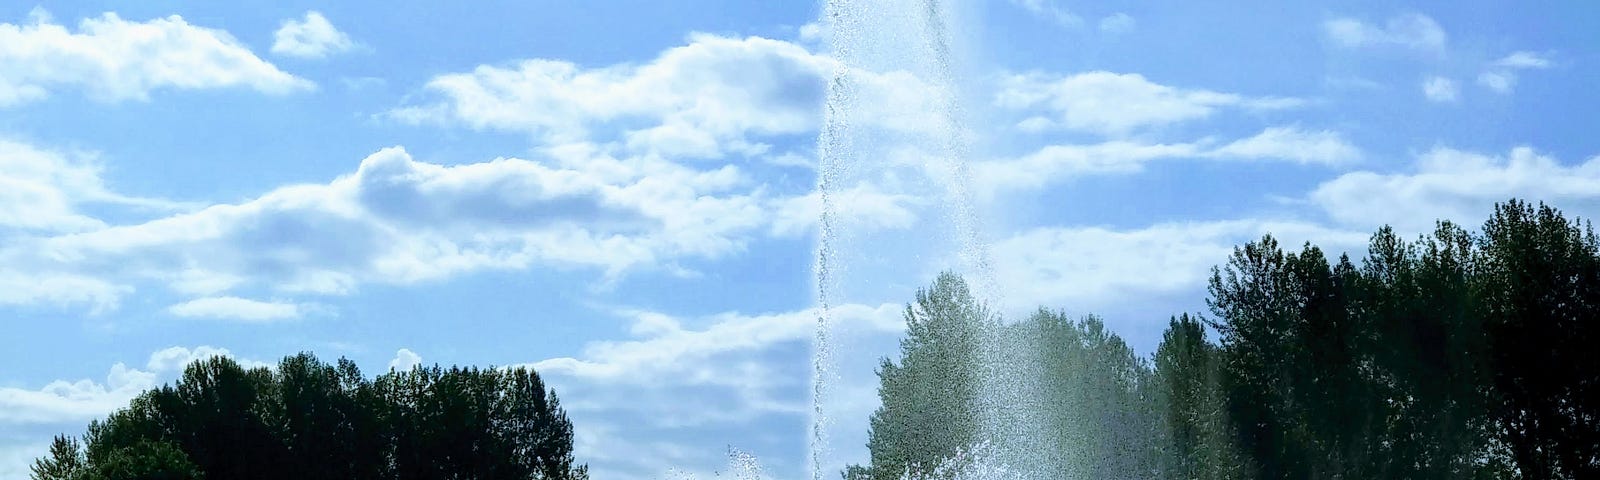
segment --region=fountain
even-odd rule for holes
[[[874,261],[849,255],[873,244],[916,245],[922,249],[909,259],[954,258],[956,263],[938,266],[969,278],[975,298],[987,305],[997,305],[999,291],[981,230],[967,163],[972,149],[956,59],[955,12],[947,0],[827,0],[823,9],[837,66],[829,82],[819,145],[818,189],[822,204],[816,271],[818,316],[813,359],[813,390],[808,465],[813,479],[837,478],[841,466],[832,458],[836,412],[829,411],[842,381],[834,309],[854,298],[871,297],[861,292],[882,289],[849,269]],[[1002,444],[979,445],[936,469],[941,475],[963,478],[1020,478],[1021,474],[999,465],[1031,440],[1022,427],[1039,425],[1026,410],[1017,410],[1028,388],[1000,372],[1002,362],[1026,355],[1017,346],[989,335],[978,362],[979,395],[972,415],[985,437],[1013,439]],[[930,199],[939,214],[930,237],[893,238],[891,234],[850,228],[845,221],[849,207],[837,195],[864,184]],[[885,88],[915,91],[922,97],[907,110],[886,112],[879,102],[891,95]]]

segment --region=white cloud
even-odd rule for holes
[[[24,143],[0,138],[0,232],[10,229],[38,232],[68,232],[92,230],[105,227],[105,222],[79,212],[82,205],[99,204],[142,209],[169,210],[185,207],[180,203],[121,195],[110,190],[101,177],[101,169],[91,154],[71,154],[43,149]]]
[[[93,419],[125,406],[137,394],[156,385],[156,374],[130,368],[118,362],[111,369],[103,383],[86,379],[75,381],[56,380],[38,390],[29,390],[17,388],[0,388],[0,425],[59,423]]]
[[[1340,165],[1359,160],[1362,154],[1359,149],[1346,141],[1340,133],[1328,130],[1316,131],[1306,131],[1296,127],[1269,127],[1255,136],[1238,140],[1210,151],[1207,156],[1223,158],[1258,159],[1282,159],[1304,164]]]
[[[1339,18],[1326,21],[1323,25],[1324,34],[1336,45],[1347,48],[1396,47],[1434,53],[1444,53],[1449,36],[1431,17],[1419,14],[1402,14],[1391,17],[1381,26],[1374,25],[1352,18]]]
[[[131,368],[120,362],[113,365],[102,383],[87,379],[73,381],[56,380],[37,390],[11,387],[0,388],[0,425],[17,425],[79,423],[105,416],[120,408],[126,407],[129,401],[144,391],[159,385],[158,378],[174,376],[190,362],[219,356],[233,358],[229,350],[207,346],[193,348],[173,347],[152,353],[147,362],[148,372]],[[265,363],[251,360],[234,359],[247,368],[270,366]]]
[[[48,453],[49,443],[0,444],[0,478],[14,478],[18,479],[29,478],[32,473],[31,467],[36,459]]]
[[[355,172],[327,183],[286,186],[240,204],[219,204],[146,222],[16,241],[0,248],[0,264],[8,268],[4,281],[26,284],[34,279],[52,279],[59,287],[96,286],[78,294],[65,287],[0,294],[6,303],[37,301],[116,303],[117,296],[141,281],[161,282],[174,291],[218,297],[175,306],[174,313],[260,319],[290,317],[304,312],[305,304],[268,303],[232,298],[224,293],[266,288],[280,293],[337,295],[350,293],[366,282],[409,283],[487,269],[521,269],[536,265],[558,268],[596,267],[612,278],[637,268],[666,268],[679,258],[716,258],[741,250],[749,239],[773,228],[769,209],[793,203],[785,197],[770,198],[733,166],[700,171],[652,157],[618,159],[590,146],[570,146],[547,152],[552,164],[514,158],[448,167],[414,160],[401,148],[384,149],[364,159]]]
[[[1091,145],[1048,145],[1037,151],[1013,160],[986,162],[976,165],[976,183],[982,188],[989,191],[1039,188],[1049,183],[1086,175],[1132,173],[1142,171],[1145,163],[1156,159],[1198,156],[1202,150],[1198,145],[1190,143],[1162,144],[1145,144],[1120,140]]]
[[[836,220],[841,227],[860,232],[882,229],[906,228],[916,223],[918,216],[912,209],[928,203],[914,195],[884,192],[869,184],[860,184],[830,193],[830,201],[849,208],[836,208],[838,216]],[[775,235],[792,235],[811,232],[818,226],[822,211],[822,198],[820,192],[814,192],[807,195],[792,197],[775,202],[771,228]]]
[[[177,15],[140,22],[129,22],[112,13],[80,21],[76,33],[54,22],[44,10],[35,9],[26,24],[0,23],[0,107],[43,98],[55,90],[71,88],[84,90],[91,98],[106,102],[148,99],[151,92],[164,89],[198,89],[245,87],[264,93],[280,95],[314,88],[312,83],[282,71],[258,57],[225,31],[193,26]]]
[[[1367,228],[1388,224],[1405,231],[1419,233],[1430,231],[1434,220],[1447,219],[1471,227],[1488,217],[1494,203],[1517,197],[1532,201],[1548,201],[1559,207],[1568,204],[1586,208],[1600,197],[1600,155],[1579,164],[1567,165],[1527,147],[1517,147],[1505,155],[1491,155],[1439,147],[1417,156],[1410,172],[1382,173],[1362,171],[1348,173],[1318,186],[1310,195],[1310,199],[1335,219],[1349,225]],[[1600,211],[1576,210],[1570,212],[1593,218]]]
[[[1367,233],[1336,230],[1299,221],[1233,220],[1204,222],[1164,223],[1137,229],[1122,230],[1099,227],[1052,227],[1029,230],[995,243],[996,273],[1006,294],[1005,301],[1015,309],[1025,310],[1044,305],[1069,308],[1078,311],[1094,311],[1151,296],[1202,292],[1211,267],[1225,262],[1233,247],[1270,233],[1288,248],[1297,248],[1303,241],[1313,241],[1327,251],[1358,247],[1366,243]]]
[[[803,42],[815,44],[822,44],[827,43],[829,33],[827,29],[823,24],[814,21],[805,24],[798,28],[799,39]]]
[[[718,157],[727,153],[760,153],[765,147],[752,136],[798,134],[815,130],[820,113],[823,81],[833,70],[833,61],[792,43],[756,37],[739,39],[695,34],[687,45],[668,50],[644,65],[623,64],[590,69],[565,61],[539,59],[522,61],[507,67],[483,65],[468,73],[442,75],[431,80],[426,88],[438,97],[436,101],[392,110],[388,116],[405,121],[467,125],[473,128],[531,132],[558,144],[605,134],[597,130],[616,129],[614,138],[637,150],[675,156]]]
[[[1138,74],[1120,74],[1102,71],[1092,71],[1059,78],[1039,73],[1013,75],[1002,79],[996,99],[996,105],[1009,109],[1038,112],[1021,126],[1025,130],[1038,130],[1048,128],[1063,128],[1117,136],[1148,127],[1155,127],[1208,117],[1221,108],[1228,107],[1261,110],[1273,110],[1297,107],[1306,103],[1301,99],[1278,97],[1249,97],[1200,89],[1185,89],[1154,83]]]
[[[123,295],[131,292],[132,288],[87,275],[59,272],[25,273],[17,271],[0,272],[0,305],[27,305],[36,304],[71,305],[81,304],[89,306],[93,315],[115,309]]]
[[[1547,69],[1553,64],[1546,54],[1526,51],[1517,51],[1502,58],[1493,63],[1492,66],[1513,69]]]
[[[817,311],[807,310],[755,315],[728,313],[692,318],[678,317],[650,311],[624,310],[616,312],[628,320],[633,339],[588,343],[578,358],[553,358],[531,364],[559,393],[576,426],[577,454],[615,478],[660,478],[663,465],[717,465],[727,445],[793,448],[791,439],[748,429],[752,423],[802,426],[809,412],[810,372],[806,362],[816,330]],[[833,310],[838,334],[855,338],[871,338],[892,346],[903,327],[902,305],[888,304],[875,307],[848,303]],[[854,406],[868,409],[858,416],[862,426],[876,398],[869,391],[864,398],[851,397]],[[615,452],[649,452],[645,455],[619,455]],[[650,441],[664,436],[680,441]]]
[[[192,349],[179,346],[173,346],[151,354],[146,364],[146,368],[153,372],[176,372],[181,371],[191,363],[206,360],[217,357],[230,358],[245,368],[256,368],[260,367],[271,368],[272,364],[254,360],[239,358],[233,355],[228,349],[209,346],[200,346]]]
[[[1478,84],[1497,93],[1506,94],[1511,92],[1515,84],[1516,76],[1508,71],[1500,71],[1487,71],[1480,74],[1477,79]]]
[[[1437,76],[1426,78],[1420,86],[1426,99],[1435,102],[1454,102],[1458,100],[1459,94],[1459,89],[1455,81],[1448,78]]]
[[[1359,149],[1345,140],[1340,133],[1328,130],[1308,131],[1295,126],[1268,127],[1255,135],[1213,148],[1211,139],[1188,143],[1146,143],[1118,140],[1089,145],[1049,145],[1019,158],[975,163],[975,182],[984,192],[1011,191],[1022,189],[1036,189],[1055,182],[1088,175],[1126,174],[1141,172],[1152,161],[1168,159],[1277,160],[1305,164],[1340,165],[1359,160],[1362,155]]]
[[[1482,86],[1500,94],[1508,94],[1512,92],[1518,79],[1517,70],[1546,69],[1552,67],[1552,62],[1544,55],[1532,52],[1518,51],[1491,63],[1488,69],[1478,75],[1478,83]]]
[[[1064,27],[1077,27],[1083,24],[1082,18],[1065,8],[1056,4],[1054,0],[1011,0],[1012,4],[1020,7],[1037,17],[1045,19]]]
[[[736,366],[713,360],[729,354],[765,351],[778,343],[808,341],[816,331],[817,311],[808,310],[752,316],[729,312],[709,317],[710,325],[700,330],[683,329],[681,320],[651,312],[627,312],[634,317],[634,333],[646,336],[641,340],[592,342],[584,347],[584,359],[556,358],[533,363],[532,367],[543,373],[572,376],[593,381],[654,384],[674,378],[691,383],[746,387],[752,379],[739,375],[724,377],[710,371]],[[833,310],[837,323],[853,328],[874,331],[898,332],[902,328],[899,305],[889,304],[873,307],[848,303]]]
[[[338,30],[319,12],[313,10],[307,12],[302,19],[288,19],[283,21],[279,29],[274,32],[274,42],[271,48],[272,53],[286,56],[313,59],[320,59],[332,54],[347,52],[355,48],[355,44],[347,34]]]
[[[167,307],[168,312],[177,316],[223,319],[257,323],[299,318],[304,312],[300,305],[292,303],[268,302],[231,296],[220,296],[195,299]]]
[[[1137,24],[1135,19],[1128,14],[1119,12],[1101,19],[1099,23],[1099,28],[1101,32],[1112,34],[1120,34],[1130,32],[1135,29]]]
[[[404,371],[408,371],[413,369],[422,363],[422,357],[409,349],[401,348],[396,352],[395,357],[388,364],[389,370]]]

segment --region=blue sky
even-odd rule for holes
[[[1204,278],[1233,245],[1267,234],[1357,252],[1379,224],[1418,234],[1439,217],[1477,225],[1494,202],[1515,196],[1548,201],[1580,217],[1600,214],[1600,136],[1594,135],[1600,11],[1583,2],[1536,5],[1358,2],[1256,6],[1241,2],[956,2],[957,83],[947,86],[907,64],[906,0],[874,0],[857,60],[834,56],[819,3],[710,1],[488,2],[469,8],[425,2],[310,4],[291,2],[74,2],[0,7],[0,320],[0,478],[20,478],[54,433],[76,432],[149,386],[171,381],[184,361],[216,354],[265,363],[301,351],[354,359],[370,372],[421,363],[535,366],[556,386],[577,425],[579,457],[601,478],[708,478],[726,470],[730,450],[750,453],[776,479],[804,473],[819,201],[814,189],[826,81],[844,64],[859,86],[851,111],[863,136],[839,196],[845,278],[837,319],[839,381],[831,393],[829,462],[860,461],[876,357],[893,352],[902,304],[955,256],[950,217],[929,144],[955,130],[933,123],[940,97],[962,104],[977,224],[991,256],[997,309],[1013,317],[1038,306],[1101,315],[1143,353],[1152,350],[1169,314],[1204,310]]]

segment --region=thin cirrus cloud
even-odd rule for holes
[[[1114,136],[1124,136],[1130,133],[1177,123],[1207,118],[1224,108],[1255,110],[1282,110],[1306,105],[1306,100],[1289,97],[1251,97],[1202,89],[1187,89],[1155,83],[1136,73],[1121,74],[1103,71],[1093,71],[1064,76],[1036,73],[1008,75],[1000,80],[994,103],[999,107],[1029,115],[1017,126],[1026,131],[1064,129]]]
[[[1445,103],[1456,102],[1459,98],[1459,85],[1452,79],[1440,76],[1432,76],[1423,80],[1421,87],[1424,97],[1428,100],[1437,103]]]
[[[284,20],[274,34],[274,42],[270,50],[273,54],[306,59],[321,59],[329,56],[354,50],[358,46],[347,34],[339,30],[321,13],[313,10],[306,13],[302,18]]]
[[[1267,127],[1257,134],[1220,145],[1208,139],[1192,142],[1164,143],[1150,143],[1128,140],[1112,140],[1095,144],[1064,144],[1048,145],[1020,157],[975,163],[977,187],[986,192],[1033,190],[1055,183],[1085,176],[1141,173],[1150,162],[1161,160],[1194,159],[1220,161],[1274,161],[1310,165],[1339,166],[1359,161],[1363,156],[1362,151],[1346,140],[1341,133],[1330,130],[1309,130],[1296,126]]]
[[[1012,4],[1039,18],[1045,19],[1061,26],[1070,28],[1082,26],[1084,22],[1081,17],[1065,7],[1059,5],[1053,0],[1009,0]]]
[[[260,323],[300,318],[304,313],[305,307],[294,303],[262,301],[231,296],[220,296],[195,299],[173,305],[167,308],[169,313],[181,317],[206,318]]]
[[[1528,70],[1541,70],[1551,68],[1553,64],[1550,55],[1527,51],[1517,51],[1490,63],[1477,79],[1478,84],[1496,93],[1503,94],[1510,94],[1514,89],[1519,77],[1519,71]]]
[[[1322,24],[1324,36],[1336,46],[1353,49],[1370,48],[1392,48],[1437,54],[1445,53],[1448,42],[1448,35],[1436,21],[1428,16],[1415,13],[1393,15],[1381,25],[1370,23],[1356,18],[1344,17],[1328,20]]]
[[[177,15],[143,21],[127,21],[113,12],[81,20],[74,30],[58,23],[43,9],[34,9],[24,24],[0,23],[0,108],[39,100],[61,90],[80,90],[97,101],[110,102],[148,99],[152,93],[161,90],[244,88],[267,94],[282,95],[316,88],[312,82],[287,73],[257,56],[227,32],[193,25]]]

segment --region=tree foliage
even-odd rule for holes
[[[854,479],[942,478],[971,470],[975,462],[1039,478],[1105,478],[1134,472],[1155,473],[1162,432],[1157,417],[1157,388],[1149,365],[1095,317],[1074,321],[1060,313],[1041,310],[1023,322],[1003,324],[972,296],[963,280],[951,273],[944,273],[906,308],[907,333],[898,362],[885,359],[879,369],[881,407],[872,415],[868,442],[871,464],[848,467],[843,476]],[[1018,444],[1046,438],[1046,444]]]
[[[1174,316],[1149,362],[1138,356],[1093,316],[1075,321],[1045,309],[1015,324],[999,321],[974,299],[957,276],[943,274],[906,309],[908,331],[897,362],[886,359],[879,370],[882,407],[872,416],[869,466],[851,466],[846,478],[929,478],[948,471],[950,459],[984,458],[1034,478],[1326,479],[1375,478],[1448,479],[1465,478],[1600,479],[1600,357],[1593,353],[1600,327],[1600,242],[1587,224],[1568,220],[1553,208],[1514,200],[1497,206],[1478,234],[1442,220],[1433,232],[1408,242],[1388,226],[1376,231],[1360,261],[1307,244],[1287,250],[1270,235],[1236,248],[1208,281],[1210,317]]]
[[[1386,226],[1371,237],[1367,256],[1358,268],[1346,257],[1330,268],[1322,252],[1308,243],[1299,253],[1285,253],[1270,236],[1239,248],[1210,281],[1213,326],[1221,333],[1222,368],[1228,418],[1247,465],[1262,478],[1589,478],[1600,475],[1600,402],[1594,387],[1600,378],[1600,363],[1591,352],[1600,315],[1600,252],[1593,231],[1550,208],[1513,200],[1497,207],[1476,236],[1449,222],[1441,222],[1432,234],[1407,243]]]
[[[392,371],[369,381],[348,359],[327,365],[308,353],[284,358],[276,368],[244,368],[229,358],[215,357],[190,364],[176,384],[149,390],[103,421],[91,422],[82,442],[58,436],[48,456],[35,462],[32,476],[38,480],[211,479],[564,479],[587,478],[586,467],[576,464],[572,455],[572,427],[556,397],[531,369],[422,368]]]

